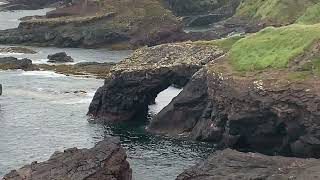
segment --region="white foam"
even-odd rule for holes
[[[21,73],[21,75],[28,76],[36,76],[51,77],[65,77],[65,75],[56,73],[51,71],[25,71]]]
[[[5,53],[0,53],[0,56],[11,56],[18,55],[22,55],[25,53],[15,53],[11,52],[7,52]]]

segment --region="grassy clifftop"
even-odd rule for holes
[[[313,13],[312,7],[320,2],[314,0],[242,0],[239,6],[235,15],[237,17],[245,17],[256,18],[264,21],[268,23],[279,24],[289,24],[293,23],[307,12]],[[310,17],[309,15],[306,16]]]
[[[278,28],[270,27],[260,31],[260,32],[250,35],[240,40],[233,45],[229,53],[230,57],[231,63],[237,70],[259,70],[264,69],[269,67],[274,68],[285,68],[288,64],[291,59],[293,59],[311,47],[313,43],[320,39],[320,24],[312,25],[299,25],[296,24],[292,25]]]

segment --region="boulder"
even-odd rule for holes
[[[132,180],[132,171],[126,159],[126,155],[125,151],[121,146],[119,138],[108,138],[98,143],[95,147],[88,149],[80,149],[74,148],[68,149],[63,152],[55,152],[48,161],[37,163],[39,162],[34,162],[17,170],[14,170],[4,176],[3,180],[36,180],[53,179],[76,180],[83,180],[87,179],[94,180]]]
[[[31,70],[33,69],[32,60],[25,58],[20,60],[14,57],[2,57],[4,58],[0,58],[0,69],[6,70],[11,69],[18,69],[27,70]]]
[[[53,55],[48,55],[48,59],[50,59],[46,62],[55,63],[59,63],[74,62],[74,60],[64,52],[58,52],[60,53],[51,54]]]
[[[228,149],[221,151],[219,151],[210,156],[204,161],[196,165],[185,171],[176,178],[176,180],[217,180],[215,179],[224,180],[247,180],[251,179],[268,180],[286,180],[290,179],[301,180],[315,180],[320,178],[320,160],[316,159],[304,159],[275,156],[268,156],[256,153],[244,153]]]

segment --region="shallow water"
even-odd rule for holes
[[[0,82],[3,86],[3,94],[0,99],[0,178],[10,170],[35,161],[45,161],[55,151],[73,147],[86,148],[92,147],[95,143],[109,136],[120,136],[121,142],[128,154],[128,159],[133,170],[135,180],[172,180],[185,169],[191,166],[214,150],[214,146],[210,144],[193,142],[168,138],[150,134],[145,131],[146,120],[141,120],[140,122],[114,125],[105,125],[88,123],[86,114],[89,104],[97,88],[103,84],[103,80],[67,76],[48,71],[38,71],[26,72],[20,71],[0,71]],[[102,62],[118,62],[128,55],[131,51],[115,51],[69,48],[50,48],[29,47],[39,52],[33,55],[19,54],[0,54],[0,56],[14,56],[20,58],[31,58],[35,64],[45,62],[48,54],[64,51],[75,59],[75,62],[91,61]],[[166,90],[161,92],[155,100],[156,104],[150,106],[150,115],[156,114],[172,100],[181,90],[170,87]],[[12,27],[15,25],[8,23],[12,20],[9,13],[6,17],[0,11],[0,29],[6,27]],[[20,12],[10,12],[16,18],[22,16]],[[33,10],[22,15],[35,15]],[[73,93],[80,90],[87,93]],[[8,21],[4,20],[8,16]]]
[[[28,58],[32,60],[34,64],[45,63],[48,61],[47,57],[48,55],[60,52],[65,52],[74,59],[74,63],[69,63],[67,64],[72,64],[82,62],[89,62],[93,61],[98,62],[118,62],[132,53],[132,51],[131,50],[121,51],[114,51],[103,49],[93,49],[71,48],[67,48],[45,47],[31,47],[23,46],[29,49],[33,50],[37,52],[36,54],[32,54],[12,53],[0,53],[0,57],[5,57],[12,56],[18,58]],[[11,46],[5,45],[0,45],[0,49],[2,47],[9,47]]]

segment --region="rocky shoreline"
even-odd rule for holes
[[[180,0],[158,1],[141,1],[137,4],[130,2],[116,2],[111,0],[108,7],[95,1],[86,2],[76,1],[50,12],[46,16],[26,18],[17,29],[0,31],[0,44],[34,44],[46,46],[75,47],[102,47],[138,49],[130,56],[117,64],[109,63],[81,63],[73,65],[34,65],[30,59],[19,60],[12,57],[0,58],[0,69],[51,70],[70,75],[94,75],[105,80],[104,84],[96,91],[87,113],[94,122],[103,123],[126,123],[148,115],[148,105],[153,104],[158,94],[170,86],[183,88],[180,94],[156,115],[152,119],[146,128],[148,132],[167,136],[217,144],[221,150],[211,155],[204,161],[178,175],[177,180],[242,179],[312,179],[319,179],[320,160],[313,158],[320,158],[320,105],[320,28],[318,22],[309,18],[317,15],[311,14],[318,8],[313,1],[300,6],[293,10],[290,15],[284,14],[283,6],[268,7],[268,2],[252,2],[248,5],[246,1],[207,1],[197,5],[190,1],[190,6],[185,6]],[[25,166],[6,175],[3,180],[18,179],[104,179],[131,180],[132,173],[124,151],[118,139],[111,138],[101,142],[91,149],[70,149],[62,153],[55,153],[48,161]],[[182,28],[196,25],[212,25],[211,31],[185,33]],[[71,62],[72,58],[63,53],[50,62]],[[132,11],[127,11],[124,7],[130,7]],[[0,51],[12,51],[9,49],[0,49]],[[157,13],[149,9],[158,9]]]

